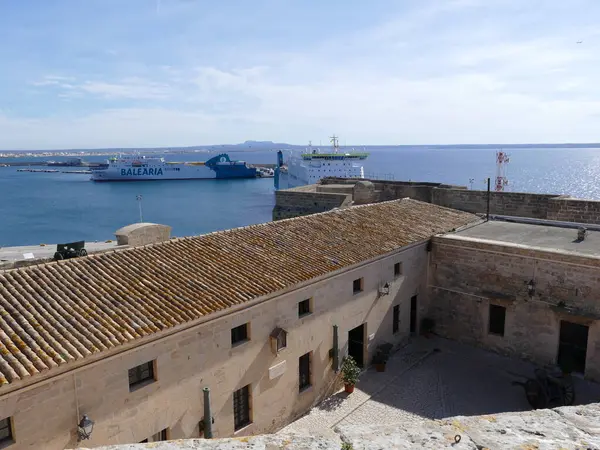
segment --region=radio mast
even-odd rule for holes
[[[504,152],[501,150],[496,152],[496,173],[495,192],[503,192],[505,186],[509,184],[508,179],[506,175],[506,166],[509,162],[509,155]]]

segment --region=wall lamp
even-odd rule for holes
[[[78,441],[86,440],[90,438],[94,427],[94,423],[88,416],[84,414],[79,423],[77,427]]]
[[[527,284],[527,291],[529,295],[529,297],[533,297],[535,293],[536,288],[535,287],[535,282],[532,278]]]

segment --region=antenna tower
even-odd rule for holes
[[[495,191],[499,192],[503,192],[505,186],[509,184],[508,179],[506,175],[506,166],[509,162],[509,155],[501,150],[496,152],[496,174]]]

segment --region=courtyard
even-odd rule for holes
[[[509,358],[469,346],[439,338],[428,339],[416,338],[393,355],[388,362],[385,372],[377,372],[372,368],[364,371],[353,393],[348,395],[342,390],[314,407],[304,416],[282,429],[279,433],[297,433],[330,436],[335,435],[334,428],[338,426],[389,425],[411,422],[418,423],[422,418],[441,419],[456,416],[484,415],[531,410],[522,387],[513,385],[514,381],[523,381],[532,377],[535,366],[527,362]],[[575,405],[600,402],[600,385],[575,376]]]

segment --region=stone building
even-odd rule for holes
[[[575,225],[545,221],[511,219],[511,221],[490,221],[463,230],[434,237],[432,241],[429,280],[431,307],[429,314],[435,321],[436,331],[443,336],[545,364],[567,364],[587,378],[600,381],[600,231],[582,230]]]
[[[463,227],[478,220],[474,215],[412,200],[397,200],[188,238],[0,272],[0,447],[58,449],[77,446],[77,425],[84,415],[96,423],[87,446],[198,437],[203,413],[202,388],[210,387],[214,436],[223,437],[269,432],[293,420],[337,387],[334,356],[349,354],[366,365],[376,346],[384,341],[397,344],[418,328],[418,321],[429,308],[428,275],[431,236]]]

